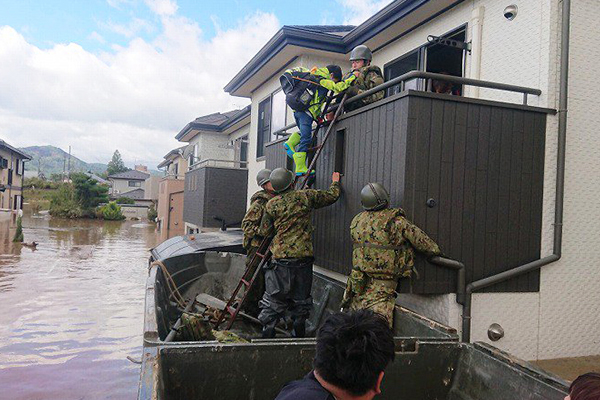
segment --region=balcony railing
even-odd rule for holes
[[[246,168],[247,162],[245,161],[228,160],[216,159],[205,159],[193,164],[189,167],[188,171],[192,171],[204,167],[210,167],[231,168]]]
[[[373,94],[394,86],[400,85],[400,92],[405,91],[405,82],[417,79],[424,79],[426,82],[425,87],[431,90],[431,83],[434,79],[463,85],[520,93],[523,95],[522,105],[527,105],[528,101],[528,95],[541,95],[542,91],[538,89],[496,82],[460,77],[449,75],[420,71],[412,71],[392,79],[372,89],[366,91],[345,101],[348,104],[362,99]],[[273,135],[278,136],[287,136],[287,130],[291,129],[296,127],[296,123],[292,123],[274,132]],[[337,109],[337,105],[332,105],[327,112],[332,112]]]

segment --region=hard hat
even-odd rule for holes
[[[258,185],[262,187],[262,186],[270,181],[270,176],[272,171],[268,169],[263,169],[258,172],[256,179]]]
[[[270,175],[270,180],[273,187],[273,190],[277,193],[283,192],[287,189],[293,184],[294,180],[294,173],[284,168],[275,168]]]
[[[361,60],[366,60],[371,61],[372,59],[372,53],[370,49],[366,46],[364,45],[359,45],[354,48],[351,52],[350,57],[350,61]]]
[[[388,193],[384,186],[379,183],[367,183],[361,191],[361,202],[362,206],[365,210],[370,211],[380,210],[388,207],[390,202]]]

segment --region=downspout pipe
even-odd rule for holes
[[[466,293],[462,321],[462,340],[470,343],[472,302],[472,293],[490,286],[538,269],[544,266],[559,260],[562,254],[562,235],[564,204],[564,192],[567,124],[569,48],[570,14],[570,0],[562,0],[561,54],[559,93],[557,160],[554,230],[553,253],[546,257],[489,277],[471,283],[466,286]]]

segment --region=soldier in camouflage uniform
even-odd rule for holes
[[[271,169],[263,169],[257,173],[257,183],[262,189],[254,194],[251,198],[250,206],[245,215],[241,225],[244,233],[243,246],[246,251],[246,267],[249,266],[261,243],[264,237],[259,234],[260,225],[265,209],[267,202],[274,197],[274,192],[270,180]],[[250,291],[247,296],[244,306],[244,311],[253,316],[257,316],[259,311],[258,304],[264,292],[264,273],[261,271],[258,275]]]
[[[363,44],[354,48],[351,53],[350,58],[352,65],[352,71],[348,74],[353,74],[357,77],[347,91],[349,97],[355,96],[360,94],[379,85],[383,84],[384,80],[381,70],[378,66],[371,66],[372,54],[369,48]],[[380,100],[384,97],[385,92],[382,90],[355,102],[348,103],[345,107],[345,111],[351,111]]]
[[[267,338],[275,336],[274,329],[279,319],[284,317],[286,310],[290,311],[293,321],[293,337],[301,337],[305,336],[305,322],[309,315],[312,305],[311,294],[313,253],[311,211],[333,204],[340,197],[339,172],[332,175],[332,184],[328,190],[293,190],[294,174],[283,168],[276,168],[271,175],[271,181],[274,189],[279,195],[268,202],[261,224],[260,235],[265,236],[274,235],[270,248],[273,260],[265,268],[265,292],[260,304],[261,311],[258,318],[263,325],[263,337]]]
[[[386,317],[391,327],[393,327],[393,315],[396,293],[397,282],[399,278],[411,276],[414,266],[415,250],[429,256],[441,255],[439,247],[426,233],[406,219],[404,211],[398,208],[389,208],[389,195],[383,186],[377,183],[369,183],[361,190],[361,200],[364,211],[355,216],[350,225],[351,236],[354,244],[353,257],[353,269],[349,277],[341,308],[359,309],[368,308]]]

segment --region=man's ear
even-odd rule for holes
[[[375,394],[380,394],[381,392],[381,386],[384,376],[384,371],[381,371],[378,377],[374,391],[377,393]]]

